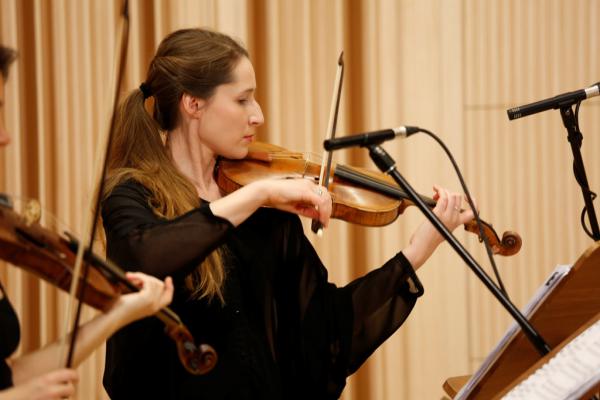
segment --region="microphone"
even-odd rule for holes
[[[556,109],[564,107],[569,107],[576,103],[591,97],[598,96],[600,93],[600,82],[599,82],[587,88],[565,93],[543,100],[507,110],[509,121],[551,109]]]
[[[412,126],[399,126],[399,127],[375,131],[349,136],[325,140],[323,144],[325,150],[329,151],[349,147],[353,147],[357,146],[364,147],[371,145],[380,144],[385,141],[391,140],[398,136],[405,138],[422,130],[420,128]]]

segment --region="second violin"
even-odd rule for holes
[[[9,201],[0,202],[0,258],[5,260],[30,272],[49,283],[65,291],[69,290],[73,276],[72,272],[79,243],[72,235],[63,236],[40,225],[35,216],[17,214],[10,206]],[[86,283],[87,289],[84,293],[83,302],[99,310],[108,311],[121,294],[139,290],[127,280],[123,271],[112,263],[104,261],[88,250],[85,258],[91,267]],[[195,375],[205,374],[214,368],[217,361],[217,353],[209,345],[203,344],[196,346],[195,341],[188,329],[174,312],[168,308],[164,308],[155,315],[165,324],[165,331],[169,337],[175,341],[179,357],[186,370]],[[82,279],[80,275],[78,285],[82,285]]]

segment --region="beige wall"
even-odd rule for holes
[[[171,30],[192,26],[210,26],[241,38],[249,47],[256,67],[260,99],[267,119],[259,138],[294,149],[319,152],[325,134],[337,56],[345,50],[346,76],[338,135],[411,123],[437,132],[454,154],[481,209],[481,215],[499,231],[515,230],[523,237],[523,248],[517,256],[496,259],[508,291],[517,306],[523,305],[555,264],[573,262],[591,242],[578,223],[583,202],[572,173],[572,156],[557,110],[509,123],[505,109],[585,86],[600,80],[599,31],[600,2],[593,0],[435,0],[359,1],[242,0],[212,1],[130,1],[131,29],[125,89],[133,89],[143,80],[146,66],[159,40]],[[0,0],[0,42],[18,48],[21,54],[7,85],[6,121],[15,138],[12,146],[0,153],[0,187],[8,193],[41,199],[43,206],[74,231],[79,231],[92,173],[95,139],[105,128],[108,112],[108,87],[118,15],[117,1],[36,1]],[[343,399],[439,399],[444,378],[472,372],[510,323],[507,315],[448,246],[444,244],[419,273],[427,290],[407,322],[351,380]],[[336,221],[322,239],[312,239],[336,283],[343,284],[375,267],[406,245],[411,233],[423,219],[414,207],[393,224],[381,229],[356,227]],[[21,350],[28,351],[60,334],[65,296],[21,272],[2,265],[0,275],[21,317],[24,333]],[[421,193],[430,195],[433,182],[458,190],[460,186],[444,154],[430,138],[419,135],[384,146],[397,160],[400,171]],[[597,97],[582,104],[579,122],[584,135],[583,152],[591,188],[600,191],[600,101]],[[81,367],[80,399],[88,399],[101,392],[100,373],[103,363],[101,350]],[[459,231],[457,236],[488,271],[488,263],[475,236]],[[363,150],[337,153],[339,162],[372,167]]]

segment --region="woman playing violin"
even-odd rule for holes
[[[57,369],[57,363],[61,352],[59,343],[52,343],[41,349],[15,358],[9,358],[18,346],[20,334],[18,319],[0,282],[0,398],[13,400],[26,399],[46,400],[67,398],[74,394],[74,386],[77,381],[77,372],[72,369]],[[169,277],[164,282],[142,273],[128,273],[129,280],[141,289],[138,292],[121,296],[107,313],[99,315],[80,327],[73,361],[74,367],[80,363],[118,329],[137,319],[152,315],[171,301],[173,293],[173,284]],[[10,136],[4,125],[3,119],[4,93],[4,83],[8,76],[8,68],[15,58],[15,51],[0,45],[0,145],[4,147],[10,142]]]
[[[192,399],[318,399],[339,397],[349,376],[403,323],[417,300],[408,278],[432,253],[442,239],[427,221],[417,229],[407,247],[379,268],[339,289],[327,280],[327,271],[304,234],[298,215],[319,220],[326,227],[331,213],[331,198],[327,191],[304,179],[267,179],[254,182],[224,196],[214,178],[220,157],[239,159],[245,157],[257,129],[265,120],[255,97],[255,74],[247,52],[239,43],[224,34],[204,29],[190,29],[173,32],[161,42],[141,86],[128,95],[117,112],[117,122],[102,210],[108,256],[123,267],[137,269],[160,278],[171,274],[176,287],[173,308],[185,320],[194,336],[214,347],[220,358],[214,370],[205,376],[188,375],[177,362],[174,349],[161,335],[160,326],[147,319],[131,324],[115,334],[108,342],[104,384],[112,400],[135,398]],[[435,212],[451,230],[473,218],[473,212],[460,210],[461,196],[435,187]],[[153,96],[153,113],[146,112],[145,101]]]

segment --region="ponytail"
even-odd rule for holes
[[[242,57],[249,57],[246,49],[232,38],[224,34],[206,29],[182,29],[169,34],[160,44],[148,70],[146,79],[139,89],[130,93],[118,109],[111,155],[108,165],[109,169],[104,197],[108,196],[116,185],[128,179],[136,180],[150,191],[149,205],[157,215],[171,219],[199,206],[199,201],[195,187],[174,165],[165,147],[162,132],[168,132],[177,126],[179,114],[179,102],[184,92],[202,99],[209,99],[217,87],[233,80],[232,71]],[[225,249],[214,250],[184,281],[194,299],[218,297],[223,304],[222,288],[226,275],[223,263]],[[152,117],[145,109],[145,99],[151,96],[155,99]]]
[[[129,94],[117,109],[113,139],[108,162],[108,170],[103,197],[105,200],[115,187],[126,180],[133,179],[148,189],[151,194],[148,203],[156,215],[169,219],[174,218],[198,207],[200,203],[194,186],[173,164],[167,152],[159,125],[147,112],[144,105],[144,93],[136,89]],[[217,297],[223,304],[222,286],[226,276],[223,261],[223,249],[216,249],[185,279],[186,288],[190,291],[190,297],[196,299],[206,298],[210,301]]]

